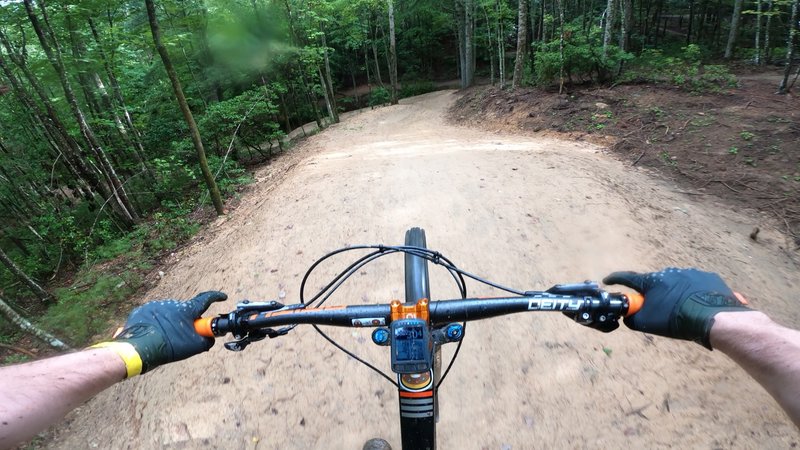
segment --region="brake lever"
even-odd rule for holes
[[[227,350],[238,352],[243,350],[251,343],[262,340],[269,337],[270,339],[286,335],[295,327],[284,327],[277,330],[271,328],[267,328],[249,331],[245,336],[233,341],[227,342],[224,345]]]
[[[600,288],[598,283],[591,281],[586,281],[582,283],[562,284],[555,285],[547,290],[546,292],[554,294],[590,297],[600,298],[604,292]]]
[[[260,302],[252,302],[249,300],[244,300],[237,304],[237,312],[265,312],[274,311],[285,307],[285,305],[281,303],[276,301]]]

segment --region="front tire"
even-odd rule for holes
[[[423,298],[431,300],[430,293],[428,265],[428,260],[424,258],[406,253],[405,256],[405,298],[406,304],[416,304],[417,301]],[[405,245],[423,248],[427,248],[426,238],[424,229],[417,227],[407,230],[405,237]],[[433,376],[434,386],[438,385],[441,372],[441,348],[434,344],[433,365]],[[438,423],[439,417],[438,395],[434,395],[434,420]]]
[[[430,294],[428,270],[428,261],[421,257],[406,253],[405,256],[405,300],[407,304],[414,304],[419,300],[423,298],[430,299]],[[426,248],[426,242],[425,231],[417,226],[408,230],[405,235],[405,245]]]

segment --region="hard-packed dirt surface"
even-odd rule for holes
[[[800,97],[774,94],[782,76],[778,69],[741,69],[737,88],[726,88],[717,93],[653,85],[622,85],[611,88],[573,88],[563,94],[537,89],[503,90],[481,87],[474,88],[461,98],[451,112],[451,117],[456,121],[493,130],[504,130],[532,135],[553,134],[573,139],[593,142],[610,148],[624,161],[635,167],[646,167],[682,184],[689,195],[719,197],[736,209],[748,208],[761,212],[775,221],[775,225],[795,238],[794,248],[800,248]]]
[[[800,271],[784,250],[787,237],[766,226],[755,243],[748,236],[757,218],[722,205],[709,196],[693,196],[615,159],[601,147],[590,144],[457,127],[444,121],[445,112],[461,94],[444,91],[405,100],[400,105],[351,114],[339,124],[310,138],[289,154],[296,164],[278,180],[264,172],[238,208],[198,237],[146,298],[187,297],[209,288],[227,291],[231,300],[212,309],[212,314],[228,311],[242,298],[297,301],[302,274],[317,257],[338,247],[362,243],[401,243],[407,227],[424,226],[430,244],[466,270],[524,289],[546,288],[555,283],[597,279],[616,269],[653,270],[669,265],[697,266],[722,273],[753,304],[787,325],[800,328],[800,306],[797,299]],[[607,448],[786,448],[798,446],[800,434],[768,394],[722,354],[693,344],[644,335],[624,328],[608,335],[578,326],[559,314],[536,313],[470,323],[459,358],[440,392],[439,446],[445,449]],[[392,385],[330,345],[309,328],[299,327],[291,335],[254,344],[242,353],[228,352],[219,344],[207,353],[116,385],[73,413],[48,444],[53,448],[359,449],[368,438],[382,436],[399,449],[398,403]],[[332,299],[332,303],[379,303],[402,297],[402,257],[367,266]],[[368,330],[331,330],[342,344],[388,371],[389,353],[371,343]],[[457,294],[447,273],[432,271],[432,297],[451,298]],[[348,261],[338,260],[309,283],[318,289]],[[494,291],[475,286],[470,294],[487,295]]]

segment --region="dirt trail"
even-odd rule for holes
[[[520,288],[546,288],[554,283],[598,279],[615,269],[658,269],[668,265],[698,266],[722,273],[758,307],[789,326],[800,327],[799,271],[784,250],[784,236],[763,228],[758,244],[746,238],[757,218],[676,192],[680,189],[625,166],[591,144],[481,132],[449,125],[441,117],[458,94],[446,91],[408,99],[399,105],[348,115],[343,122],[305,141],[295,152],[305,156],[278,186],[260,173],[260,180],[236,211],[214,225],[199,244],[186,251],[147,298],[186,297],[205,289],[221,289],[232,298],[212,311],[216,313],[232,308],[236,300],[277,298],[283,290],[286,303],[297,299],[301,275],[318,256],[343,245],[365,243],[401,243],[405,229],[417,225],[426,228],[429,246],[441,251],[465,269]],[[463,350],[441,392],[440,447],[445,449],[556,448],[786,448],[797,446],[800,436],[771,398],[723,355],[692,344],[651,337],[624,329],[606,336],[573,324],[558,314],[530,314],[473,323],[468,328]],[[288,337],[257,343],[238,355],[217,345],[211,352],[113,387],[74,413],[51,444],[55,448],[92,448],[359,449],[368,438],[382,436],[400,448],[396,393],[387,382],[337,350],[310,330],[301,327]],[[402,296],[402,257],[370,266],[342,288],[335,302],[383,302]],[[341,343],[388,370],[388,352],[371,344],[368,331],[334,330]],[[435,271],[432,284],[433,297],[456,296],[447,274]],[[311,285],[317,288],[345,262],[324,268]],[[491,292],[477,287],[472,295]]]

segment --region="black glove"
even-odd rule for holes
[[[226,300],[228,295],[217,291],[207,291],[199,294],[190,300],[184,302],[171,300],[149,302],[135,309],[129,316],[122,331],[116,335],[112,342],[99,344],[94,347],[106,347],[114,349],[125,360],[128,371],[128,377],[147,372],[162,364],[179,361],[209,350],[214,345],[214,339],[202,336],[196,333],[194,327],[194,320],[200,317],[213,302]],[[130,347],[117,345],[121,343],[131,344],[137,355],[131,354]],[[141,368],[137,374],[139,364]],[[141,362],[137,361],[137,356]]]
[[[602,282],[608,285],[620,284],[631,288],[644,295],[645,301],[640,311],[623,320],[628,327],[635,330],[668,337],[694,341],[711,350],[709,335],[716,313],[724,311],[745,311],[749,310],[717,274],[691,269],[668,268],[660,272],[642,274],[634,272],[615,272],[606,277]]]

